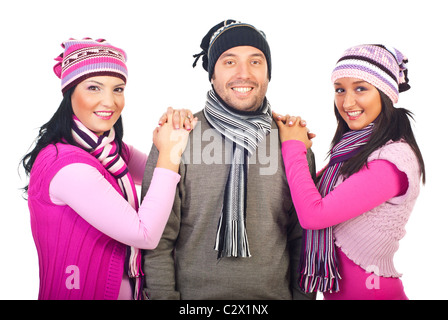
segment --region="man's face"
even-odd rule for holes
[[[255,111],[260,107],[265,97],[269,82],[267,61],[263,53],[259,49],[249,46],[238,46],[225,51],[219,58],[216,63],[212,79],[212,83],[217,94],[232,108],[242,111]]]

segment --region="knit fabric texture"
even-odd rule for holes
[[[73,210],[66,205],[62,206],[53,204],[49,196],[49,185],[55,174],[63,167],[72,163],[85,163],[96,168],[117,191],[121,192],[116,180],[95,158],[80,148],[64,144],[48,145],[40,152],[31,171],[28,195],[28,202],[31,218],[31,228],[38,255],[40,284],[38,299],[60,299],[115,300],[118,296],[124,270],[124,264],[126,252],[126,246],[107,236],[93,227]]]
[[[229,19],[223,21],[211,28],[203,38],[200,45],[202,52],[193,56],[197,59],[196,60],[192,67],[196,66],[197,61],[202,55],[202,65],[209,75],[209,80],[211,80],[214,73],[215,65],[220,56],[226,51],[234,47],[243,46],[251,46],[261,50],[266,59],[268,66],[268,76],[271,80],[271,72],[272,66],[270,49],[264,32],[256,28],[250,24]]]
[[[126,64],[126,53],[121,49],[113,46],[104,39],[93,40],[89,38],[85,38],[81,40],[70,39],[61,44],[65,51],[54,60],[58,61],[53,69],[55,73],[61,80],[61,87],[63,94],[72,87],[90,77],[97,76],[114,76],[119,78],[126,82],[128,75]]]
[[[418,196],[420,188],[420,168],[416,157],[410,146],[405,141],[390,142],[371,154],[368,161],[379,159],[386,160],[394,164],[401,171],[407,175],[409,184],[407,192],[401,196],[395,197],[373,209],[357,217],[339,224],[334,229],[335,242],[350,259],[367,271],[386,277],[398,277],[402,275],[394,268],[393,257],[399,246],[399,240],[403,238],[406,232],[405,227]],[[341,176],[335,187],[344,180]]]
[[[333,83],[340,78],[355,78],[364,80],[377,88],[387,95],[391,99],[393,103],[397,103],[399,93],[409,89],[407,74],[407,58],[398,50],[394,48],[381,45],[361,45],[347,49],[337,63],[330,78]]]

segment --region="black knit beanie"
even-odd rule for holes
[[[267,61],[268,67],[268,73],[269,81],[271,78],[271,57],[269,45],[267,43],[265,34],[260,30],[249,24],[240,22],[233,20],[225,20],[211,28],[202,40],[200,47],[202,48],[202,52],[193,56],[195,60],[192,67],[195,67],[199,58],[202,56],[202,66],[209,74],[209,81],[212,78],[215,65],[221,54],[231,48],[239,46],[251,46],[256,48],[263,52]]]

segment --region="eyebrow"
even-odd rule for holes
[[[353,82],[353,84],[355,84],[368,83],[366,82],[368,81],[361,80]],[[337,82],[335,82],[334,85],[341,85],[341,83]]]
[[[221,59],[228,57],[236,57],[237,55],[233,53],[229,52],[230,53],[224,53],[218,58]],[[250,54],[249,57],[260,57],[264,58],[264,54],[262,53],[252,53],[254,54]]]
[[[85,82],[90,82],[95,83],[99,85],[104,86],[104,84],[95,80],[88,80]],[[125,82],[120,83],[122,84],[118,84],[113,87],[116,87],[120,86],[125,85]]]

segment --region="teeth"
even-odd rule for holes
[[[105,117],[109,116],[113,113],[111,112],[95,112],[97,115]]]
[[[236,88],[231,88],[235,91],[242,93],[246,93],[252,90],[252,88],[248,87],[234,87]]]
[[[361,111],[356,111],[352,112],[347,112],[349,116],[354,117],[355,117],[361,114],[363,112]]]

